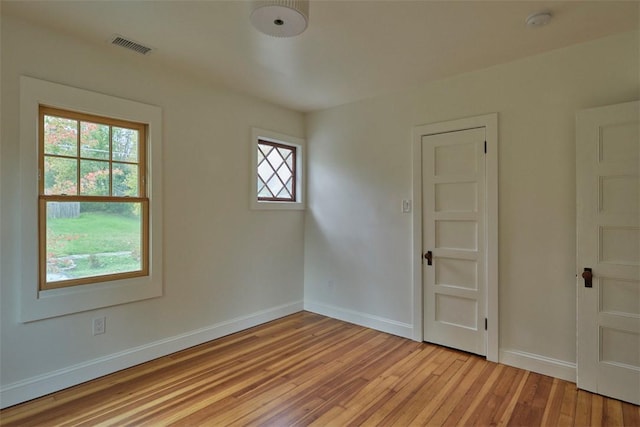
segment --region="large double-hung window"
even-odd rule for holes
[[[39,289],[44,290],[148,275],[149,263],[149,203],[146,181],[146,139],[147,126],[143,124],[60,109],[40,105],[39,113]]]

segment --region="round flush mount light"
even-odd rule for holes
[[[543,11],[541,12],[537,12],[532,14],[527,17],[526,21],[526,25],[531,28],[535,28],[543,26],[549,23],[551,19],[552,15],[549,11]]]
[[[307,28],[309,4],[308,0],[267,0],[263,1],[254,1],[250,18],[251,22],[256,29],[268,35],[278,37],[291,37],[300,34]]]

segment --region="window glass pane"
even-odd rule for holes
[[[283,159],[278,150],[272,150],[267,157],[268,160],[271,165],[274,169],[278,169],[283,162]]]
[[[286,164],[283,164],[278,170],[277,172],[279,177],[285,182],[289,179],[292,175],[291,171]]]
[[[113,142],[113,161],[138,162],[138,141],[139,137],[138,130],[115,127],[112,128],[113,136],[112,134]]]
[[[105,196],[109,196],[110,181],[109,172],[109,162],[101,161],[80,160],[80,181],[81,185],[80,192],[81,195]]]
[[[75,159],[44,156],[44,193],[47,195],[59,195],[63,194],[70,195],[77,195],[77,162]]]
[[[258,178],[258,197],[273,197],[273,196],[268,189],[263,181]]]
[[[259,160],[263,157],[266,157],[274,148],[268,145],[264,144],[258,144],[258,150],[261,155],[262,153],[262,157],[260,157],[259,156]]]
[[[77,128],[78,124],[76,120],[68,119],[52,116],[45,115],[44,120],[44,154],[53,154],[69,156],[77,156]]]
[[[277,175],[274,175],[268,182],[267,180],[267,185],[272,193],[274,194],[278,194],[281,190],[283,186],[283,185]]]
[[[139,187],[138,172],[138,166],[136,165],[121,163],[112,163],[113,185],[113,196],[124,196],[135,197],[139,195],[138,191]]]
[[[142,244],[142,203],[55,202],[47,202],[46,211],[47,218],[46,235],[46,282],[51,282],[142,270],[141,254]]]
[[[278,198],[290,198],[291,196],[287,191],[286,187],[283,187],[279,193],[277,195]]]
[[[81,122],[80,155],[80,156],[85,158],[102,159],[109,160],[109,127],[110,126],[87,122]]]
[[[265,161],[258,165],[258,175],[266,182],[274,173],[274,171],[269,164]]]
[[[292,156],[293,150],[285,148],[279,147],[278,146],[278,151],[281,156],[286,162],[288,160],[293,157]]]

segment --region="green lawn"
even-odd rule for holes
[[[140,218],[95,212],[81,213],[78,218],[48,219],[47,252],[59,256],[102,253],[107,252],[140,251]]]
[[[58,280],[66,278],[76,278],[130,271],[141,270],[140,251],[141,229],[139,217],[128,216],[98,212],[83,212],[76,218],[52,219],[47,220],[48,229],[47,234],[48,273],[62,274]]]
[[[103,256],[95,259],[88,258],[75,260],[75,268],[66,273],[71,278],[76,278],[87,277],[124,272],[137,271],[141,269],[141,264],[140,260],[129,256]]]

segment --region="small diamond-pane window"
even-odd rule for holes
[[[296,147],[262,140],[258,140],[257,149],[257,193],[259,201],[275,201],[296,202]]]

